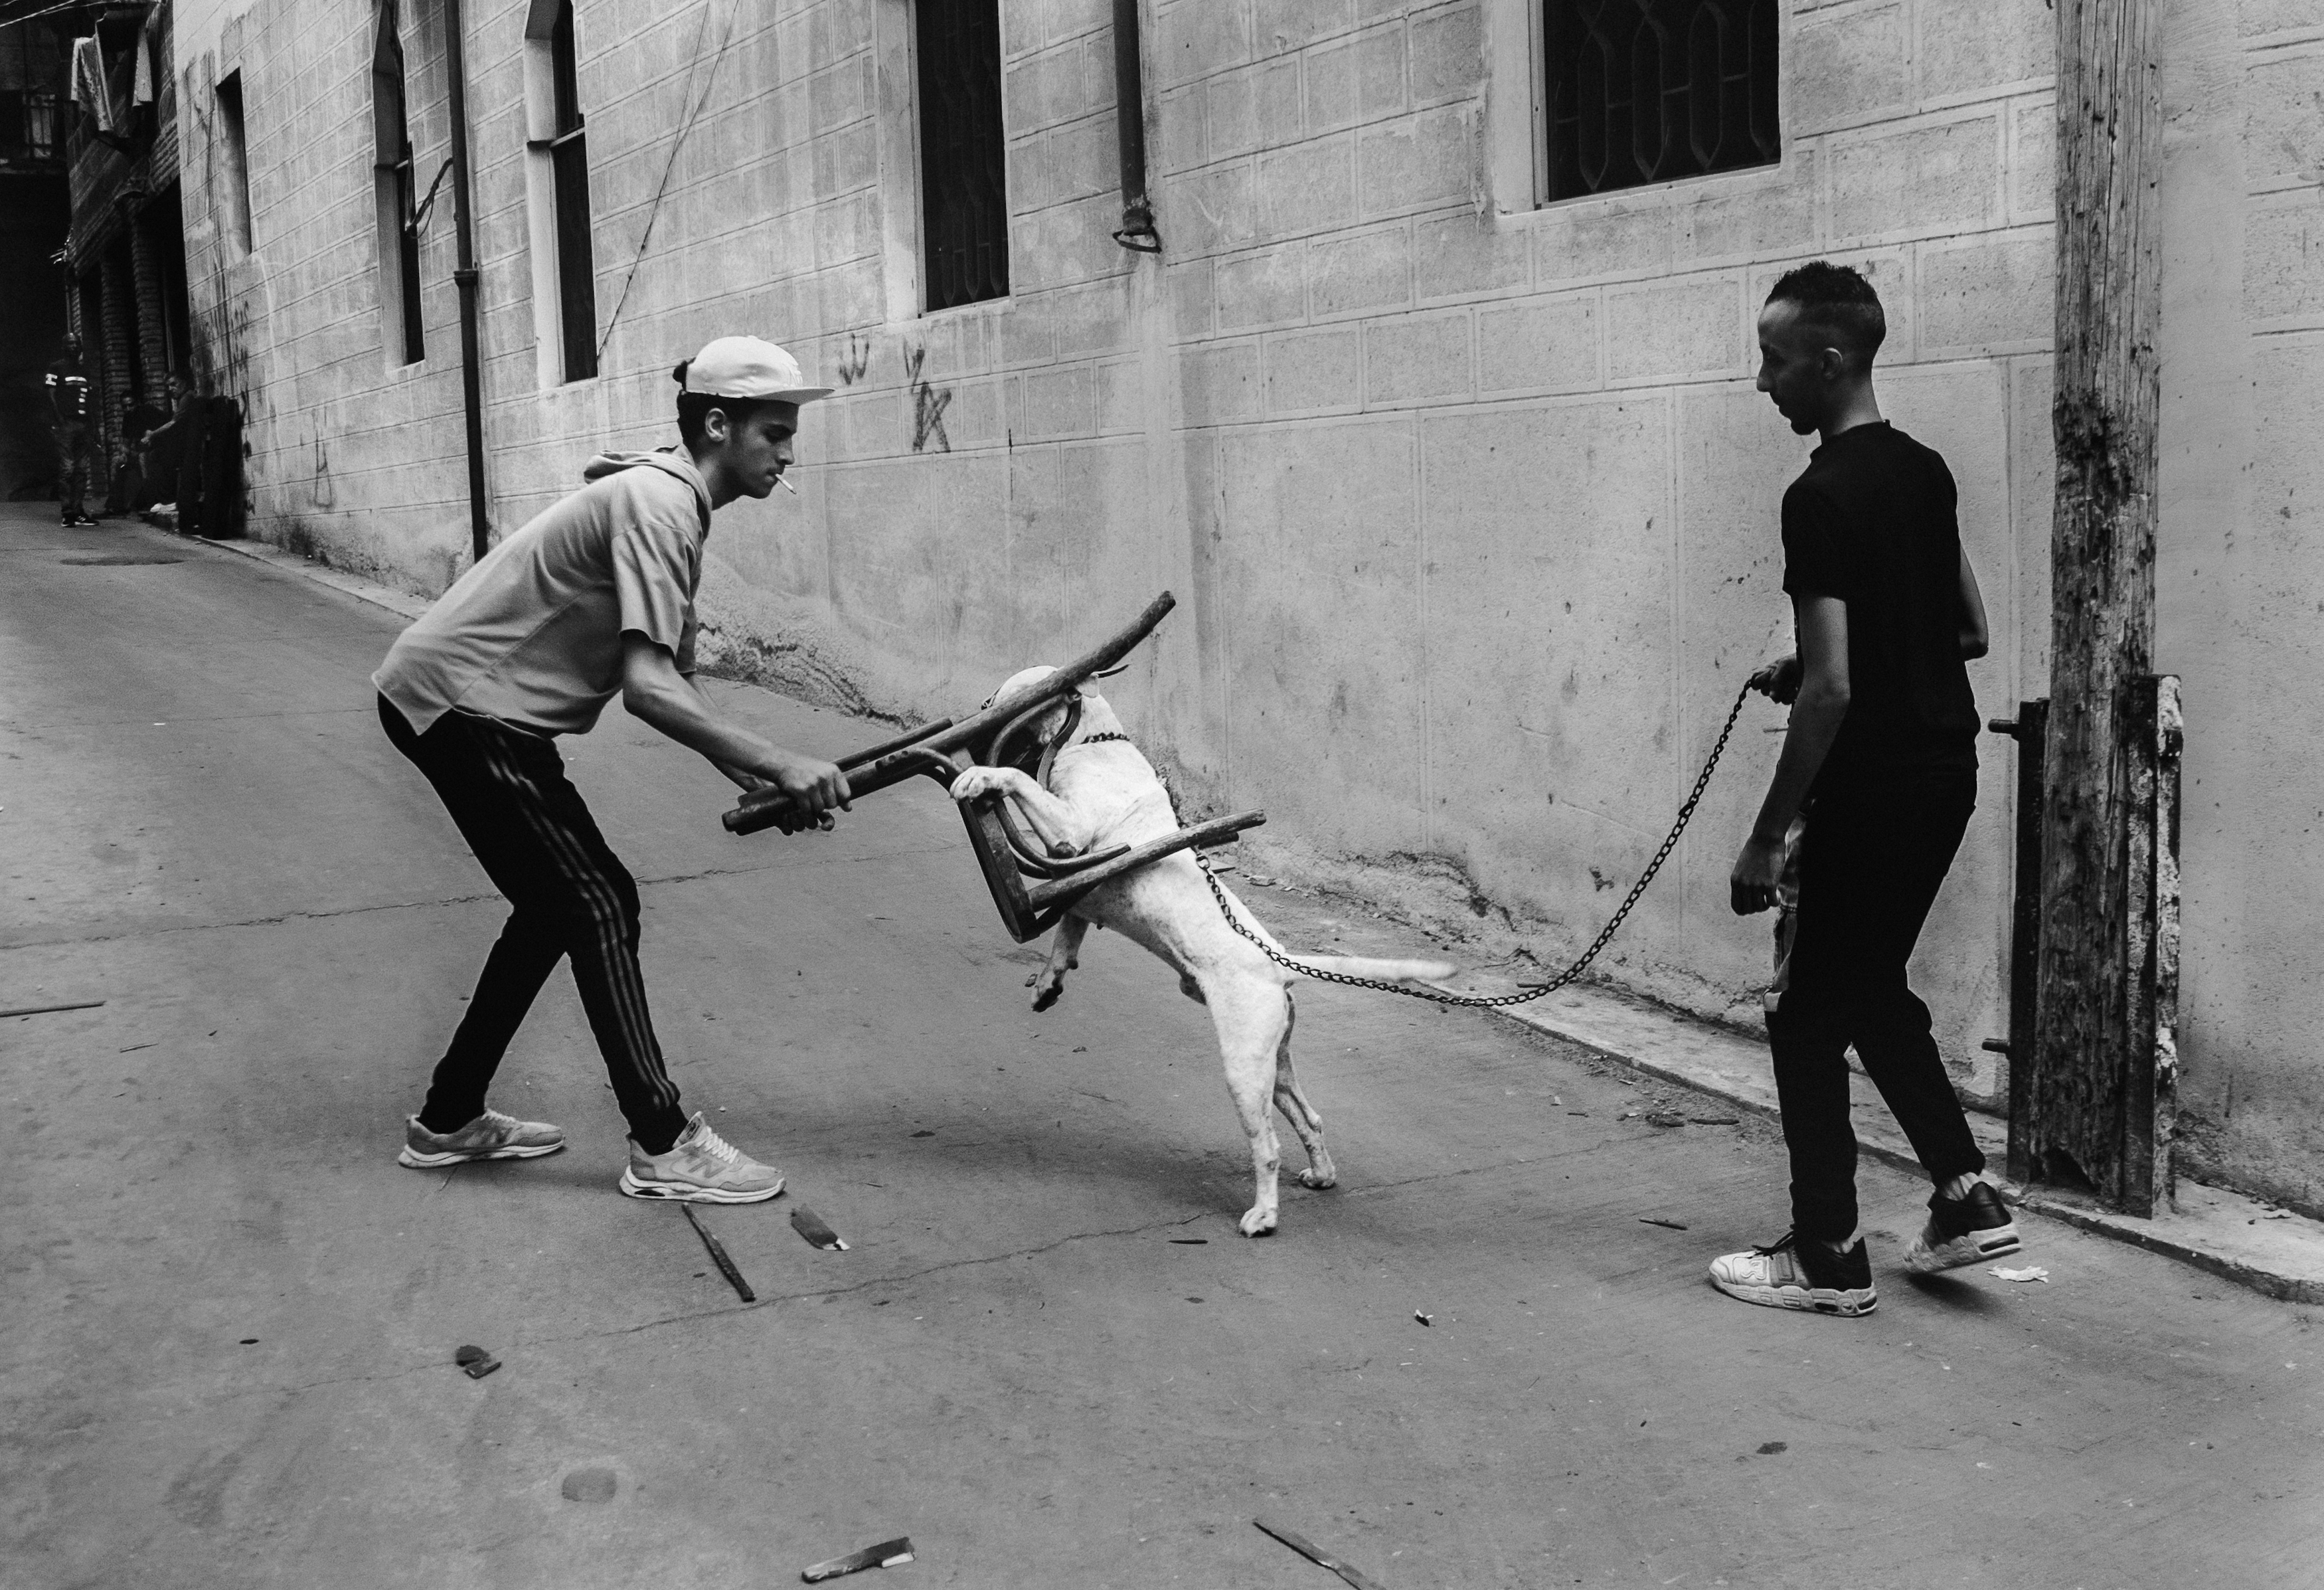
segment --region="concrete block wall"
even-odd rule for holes
[[[544,389],[535,338],[522,145],[522,5],[490,0],[467,11],[492,497],[500,532],[567,490],[592,448],[670,439],[669,366],[710,336],[744,328],[785,340],[840,391],[806,422],[800,493],[721,514],[704,593],[707,646],[724,663],[833,700],[898,715],[960,708],[1025,662],[1064,656],[1168,586],[1183,607],[1114,696],[1195,805],[1266,806],[1270,866],[1349,887],[1553,962],[1586,941],[1657,845],[1746,672],[1787,642],[1775,504],[1807,452],[1752,390],[1754,312],[1777,273],[1814,256],[1862,265],[1889,304],[1882,391],[1892,418],[1951,459],[1997,645],[1972,676],[1990,716],[2046,689],[2054,14],[2039,0],[1794,0],[1784,9],[1781,164],[1538,208],[1503,158],[1530,89],[1530,0],[1147,0],[1145,115],[1161,256],[1119,249],[1111,6],[1102,0],[1002,0],[1012,292],[1001,301],[919,314],[908,0],[581,1],[577,32],[591,162],[602,374]],[[180,14],[185,103],[240,63],[250,112],[254,254],[193,273],[250,373],[258,530],[429,591],[457,571],[466,541],[447,220],[440,205],[423,249],[429,358],[400,372],[380,352],[368,179],[368,5],[198,0]],[[2209,41],[2202,116],[2238,167],[2199,236],[2236,238],[2232,329],[2256,377],[2312,400],[2319,150],[2304,111],[2322,23],[2306,0],[2177,0],[2174,26]],[[1690,835],[1603,966],[1618,982],[1711,1014],[1753,1020],[1766,937],[1726,911],[1725,874],[1775,753],[1774,708],[1750,707]],[[1963,1090],[1991,1097],[2003,1077],[1977,1040],[2003,1031],[2011,753],[1989,740],[1980,814],[1916,968]],[[2246,1043],[2283,1084],[2273,1109],[2324,1104],[2273,1014],[2301,996],[2266,978],[2225,1003],[2190,946],[2189,1059]],[[2245,525],[2267,490],[2213,459],[2251,443],[2183,395],[2184,433]],[[442,158],[441,41],[407,17],[420,167]],[[2215,847],[2250,858],[2273,808],[2222,819]],[[2289,548],[2313,497],[2287,477],[2269,533]],[[202,234],[198,122],[188,117],[189,226]],[[2289,549],[2259,582],[2301,591]],[[2288,617],[2244,657],[2298,642]]]
[[[2181,837],[2185,892],[2181,1051],[2186,1056],[2181,1159],[2190,1169],[2312,1210],[2324,1202],[2324,1078],[2312,1036],[2324,1022],[2324,997],[2302,948],[2324,924],[2324,898],[2303,883],[2324,868],[2324,802],[2316,799],[2311,736],[2297,703],[2324,689],[2324,657],[2312,640],[2324,594],[2324,462],[2313,442],[2324,416],[2324,300],[2317,262],[2324,222],[2324,6],[2314,0],[2249,0],[2238,6],[2173,7],[2163,52],[2169,128],[2164,174],[2163,526],[2158,550],[2158,667],[2182,675],[2189,726]]]

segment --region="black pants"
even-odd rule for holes
[[[60,505],[64,518],[86,517],[86,498],[92,465],[92,439],[89,428],[84,424],[56,425],[52,433],[59,458]]]
[[[665,1152],[687,1123],[652,1029],[638,953],[641,903],[634,881],[607,845],[579,793],[567,778],[553,740],[474,716],[447,712],[420,735],[383,696],[378,711],[389,738],[430,781],[487,875],[513,906],[447,1049],[436,1068],[420,1120],[430,1131],[449,1132],[479,1115],[498,1064],[530,1004],[559,959],[569,957],[581,999],[632,1135],[649,1152]]]
[[[1804,1238],[1841,1242],[1857,1227],[1856,1142],[1849,1122],[1849,1086],[1845,1052],[1851,1044],[1928,1172],[1941,1182],[1984,1166],[1932,1037],[1930,1012],[1907,985],[1907,961],[1962,837],[1975,802],[1975,775],[1960,772],[1818,798],[1807,813],[1801,847],[1798,916],[1788,986],[1768,1021],[1782,1121],[1790,1156],[1794,1227]]]

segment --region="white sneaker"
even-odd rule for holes
[[[438,1134],[423,1128],[417,1116],[407,1117],[407,1142],[398,1157],[398,1163],[413,1169],[432,1169],[466,1161],[535,1157],[554,1152],[564,1147],[564,1135],[558,1127],[546,1123],[522,1122],[495,1110],[487,1110],[453,1132]]]
[[[1763,1306],[1857,1317],[1873,1312],[1878,1305],[1864,1243],[1859,1238],[1845,1254],[1835,1254],[1822,1243],[1799,1240],[1795,1233],[1788,1233],[1775,1244],[1720,1257],[1710,1265],[1709,1278],[1720,1290],[1741,1300]]]
[[[667,1153],[648,1155],[633,1139],[629,1140],[629,1163],[619,1181],[619,1190],[634,1198],[729,1204],[754,1203],[773,1198],[783,1191],[783,1177],[774,1168],[752,1160],[722,1139],[697,1112]]]

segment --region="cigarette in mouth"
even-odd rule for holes
[[[776,482],[793,495],[798,495],[796,488],[789,481],[786,476],[779,475]]]

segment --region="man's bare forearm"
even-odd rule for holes
[[[1848,698],[1803,689],[1792,711],[1784,748],[1753,831],[1754,839],[1781,844],[1837,736],[1848,709]]]
[[[755,787],[755,781],[735,771],[739,765],[761,758],[773,749],[769,742],[720,720],[690,680],[679,688],[633,687],[624,694],[625,705],[632,714],[667,736],[700,753],[742,788]]]

